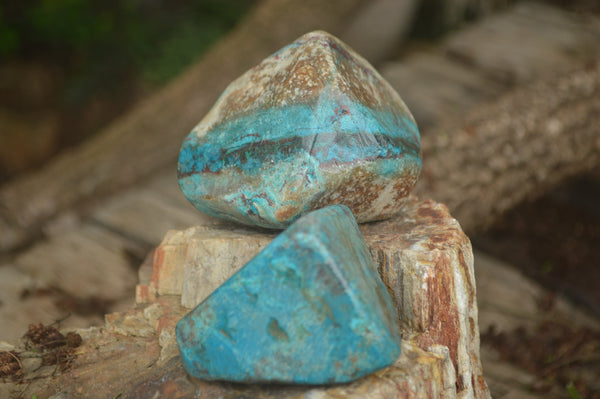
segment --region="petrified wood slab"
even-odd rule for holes
[[[436,398],[489,398],[489,393],[481,370],[475,284],[470,241],[443,204],[411,198],[401,216],[395,219],[361,226],[366,241],[398,310],[403,335],[401,355],[393,365],[349,384],[315,387],[211,383],[193,379],[186,374],[181,363],[175,337],[175,326],[178,320],[214,288],[268,244],[274,236],[272,232],[248,230],[232,225],[207,225],[169,233],[155,252],[154,261],[144,264],[140,270],[140,283],[137,288],[137,306],[128,312],[107,315],[105,327],[78,331],[84,339],[70,365],[70,369],[58,374],[54,366],[41,367],[25,387],[5,385],[2,390],[26,395],[35,393],[38,398],[48,398],[60,391],[60,398],[144,398],[148,397],[223,398]],[[200,287],[204,293],[192,295]]]
[[[360,397],[367,391],[389,390],[389,397],[408,397],[418,393],[412,390],[427,385],[427,397],[485,397],[489,395],[483,378],[479,356],[479,337],[472,251],[470,242],[445,206],[431,201],[418,201],[412,197],[402,215],[392,220],[362,225],[361,229],[382,277],[397,307],[403,330],[403,353],[394,366],[342,388],[318,389],[327,397],[335,397],[337,390],[343,389],[345,395]],[[169,232],[155,253],[153,265],[147,265],[141,269],[141,282],[137,289],[137,303],[154,305],[166,295],[179,297],[182,311],[194,307],[270,242],[275,235],[268,230],[258,231],[232,225],[221,225],[217,227],[198,226],[187,230]],[[178,353],[172,342],[162,348],[161,360],[165,361]],[[173,326],[165,326],[160,333],[165,343],[173,334]],[[269,397],[267,392],[254,387],[249,389],[259,397]],[[289,397],[302,396],[298,390],[292,389]],[[421,371],[411,370],[412,364]],[[277,395],[284,395],[284,391],[278,391]]]

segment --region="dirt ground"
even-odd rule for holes
[[[541,315],[552,310],[556,296],[564,295],[596,317],[600,317],[600,291],[597,286],[600,279],[600,252],[596,249],[600,239],[600,212],[597,207],[600,196],[600,184],[591,177],[579,178],[535,201],[522,204],[509,212],[487,231],[473,238],[474,245],[499,258],[517,267],[526,275],[545,286],[551,294],[540,300],[539,311]],[[531,388],[536,393],[554,393],[556,397],[583,398],[600,398],[600,333],[587,328],[577,328],[559,321],[543,320],[533,330],[520,326],[508,333],[498,332],[493,328],[482,332],[481,343],[495,349],[501,358],[523,368],[538,377],[538,382]]]

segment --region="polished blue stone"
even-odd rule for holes
[[[414,119],[397,93],[365,60],[336,38],[324,32],[314,32],[306,35],[268,58],[231,83],[208,114],[185,139],[180,152],[178,164],[178,181],[184,196],[199,210],[210,215],[246,224],[272,228],[285,228],[302,215],[330,204],[344,204],[351,208],[358,222],[387,219],[400,213],[405,199],[417,181],[421,168],[420,135]]]
[[[349,382],[392,364],[400,354],[400,334],[395,311],[391,298],[379,276],[363,237],[350,210],[342,205],[333,205],[307,214],[292,225],[177,324],[177,338],[184,367],[192,376],[206,380],[221,380],[250,383],[271,382],[305,384],[321,384]]]

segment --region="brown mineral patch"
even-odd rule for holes
[[[356,167],[342,183],[319,199],[313,208],[319,208],[333,204],[342,204],[348,206],[356,217],[367,211],[371,208],[372,204],[379,196],[384,187],[373,183],[375,177],[363,167]]]
[[[374,96],[374,92],[372,87],[366,83],[361,81],[356,77],[360,69],[354,65],[354,60],[343,60],[338,67],[339,71],[346,86],[340,88],[348,95],[353,98],[356,98],[360,103],[374,107],[379,105],[379,100]]]
[[[239,110],[246,110],[251,109],[253,104],[255,104],[262,93],[264,89],[249,91],[243,88],[239,88],[228,94],[224,101],[223,105],[220,109],[220,113],[219,120],[227,120],[239,112]]]
[[[281,100],[288,102],[297,101],[296,94],[302,93],[300,100],[304,100],[313,98],[323,91],[325,84],[321,76],[320,71],[327,70],[327,62],[324,55],[320,55],[311,59],[300,60],[292,66],[283,85],[286,89],[286,93],[291,97],[285,98],[282,96]]]
[[[298,213],[298,208],[294,206],[284,206],[284,207],[277,209],[274,214],[275,214],[275,218],[280,222],[285,222],[289,220]]]
[[[328,74],[324,76],[324,71],[329,71],[328,55],[320,51],[316,55],[305,58],[300,58],[283,70],[268,79],[268,83],[266,83],[265,92],[268,97],[266,100],[269,106],[281,106],[285,104],[296,103],[304,103],[312,101],[322,93],[327,83]]]
[[[341,80],[340,89],[346,94],[354,98],[367,105],[374,106],[378,106],[383,102],[376,94],[380,89],[375,90],[374,86],[379,85],[385,89],[388,87],[382,82],[377,82],[379,79],[361,62],[356,57],[355,53],[348,50],[334,41],[329,41],[330,48],[338,54],[337,68],[341,76]],[[389,97],[387,90],[383,92]]]
[[[437,209],[432,206],[421,206],[417,211],[417,215],[420,217],[429,219],[430,222],[434,222],[437,224],[448,217],[447,212],[442,212],[441,210]]]
[[[409,168],[403,175],[394,186],[394,193],[395,191],[394,201],[398,202],[402,200],[407,197],[416,184],[418,179],[419,173]]]

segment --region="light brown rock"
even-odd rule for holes
[[[489,395],[483,378],[479,356],[479,337],[473,259],[470,241],[445,206],[431,201],[419,201],[412,198],[400,217],[387,221],[362,225],[361,228],[384,281],[398,309],[405,339],[403,349],[409,351],[409,356],[418,363],[429,357],[446,359],[452,370],[431,366],[417,378],[433,378],[442,386],[453,386],[452,390],[442,389],[444,397],[485,397]],[[152,279],[138,286],[138,303],[150,302],[165,294],[181,296],[180,303],[184,308],[193,308],[269,243],[275,236],[266,231],[259,231],[230,225],[208,227],[204,226],[169,232],[155,252]],[[410,384],[420,386],[411,374],[393,373],[396,385]],[[419,348],[414,354],[408,348]],[[327,398],[336,396],[327,392]]]
[[[177,321],[198,301],[271,241],[273,234],[229,225],[200,226],[168,233],[154,254],[153,261],[142,265],[137,293],[137,306],[127,312],[106,315],[105,327],[80,330],[83,340],[69,371],[57,374],[53,365],[25,372],[25,377],[36,376],[21,394],[34,394],[38,397],[99,398],[111,397],[132,398],[146,397],[251,398],[263,399],[280,398],[330,399],[341,398],[489,398],[489,393],[481,370],[473,261],[470,242],[443,204],[411,198],[401,215],[397,219],[360,226],[386,285],[398,307],[403,334],[402,354],[393,365],[349,384],[317,387],[248,385],[205,382],[188,377],[182,366],[174,333]],[[186,303],[182,304],[186,290],[201,289],[202,295],[190,293]],[[19,390],[17,385],[3,388]]]

